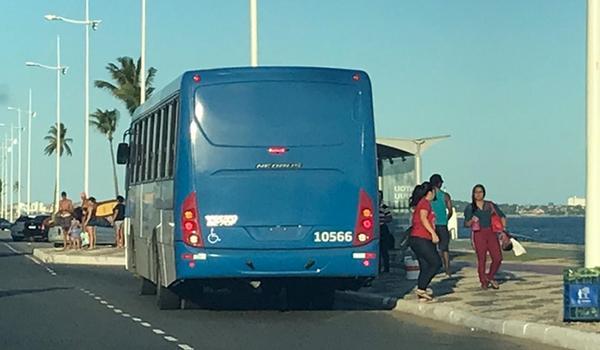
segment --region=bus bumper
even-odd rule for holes
[[[379,259],[378,240],[364,246],[358,247],[285,250],[246,250],[224,249],[199,249],[190,247],[181,242],[175,244],[177,280],[232,278],[254,279],[286,277],[328,278],[372,278],[377,276]]]

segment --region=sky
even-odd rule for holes
[[[565,203],[568,197],[585,193],[585,0],[543,0],[419,0],[258,0],[259,32],[259,65],[317,66],[362,69],[371,75],[377,137],[415,138],[448,134],[452,137],[428,149],[423,157],[423,175],[442,173],[447,190],[457,199],[468,199],[473,184],[485,183],[490,200],[526,204]],[[52,65],[56,64],[56,36],[60,34],[62,63],[71,67],[62,80],[62,119],[72,140],[73,157],[62,157],[61,188],[75,197],[83,188],[84,87],[84,26],[43,20],[48,13],[80,20],[84,15],[84,0],[0,0],[0,92],[8,96],[0,102],[0,123],[17,123],[17,114],[6,109],[7,105],[27,108],[28,88],[33,89],[33,110],[37,112],[32,129],[32,200],[52,201],[56,158],[42,154],[48,129],[55,121],[56,86],[54,71],[25,67],[25,60]],[[154,84],[160,89],[186,70],[250,65],[249,0],[147,0],[147,65],[159,69]],[[103,20],[98,30],[90,33],[90,81],[110,79],[104,66],[122,56],[140,57],[140,0],[90,0],[90,18]],[[106,138],[92,129],[90,133],[90,193],[100,199],[114,197],[109,147]],[[118,108],[121,112],[117,141],[127,128],[130,117],[123,105],[106,92],[92,86],[90,90],[90,110]],[[23,151],[22,184],[26,183],[26,147]],[[124,168],[117,168],[122,185]],[[0,136],[9,130],[0,128]],[[23,186],[22,199],[27,197]]]

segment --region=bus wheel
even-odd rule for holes
[[[160,310],[172,310],[179,309],[181,304],[181,299],[174,291],[169,288],[162,285],[162,271],[160,263],[160,259],[158,254],[158,250],[155,246],[156,269],[157,282],[156,285],[156,299],[157,305]]]
[[[140,286],[140,295],[155,295],[157,292],[157,286],[151,281],[143,277],[141,277]]]

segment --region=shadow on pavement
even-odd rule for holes
[[[30,289],[26,289],[4,290],[0,290],[0,298],[28,294],[32,294],[49,292],[59,290],[71,290],[74,288],[72,287],[51,287],[51,288]]]

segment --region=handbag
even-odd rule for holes
[[[497,233],[504,232],[505,228],[502,222],[501,218],[498,214],[495,209],[495,205],[491,202],[489,202],[491,206],[491,228],[493,232]]]
[[[500,233],[499,233],[498,237],[502,250],[507,251],[509,251],[513,249],[513,244],[511,238],[511,236],[506,232],[502,232]]]

